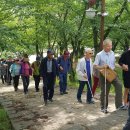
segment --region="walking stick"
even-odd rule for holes
[[[107,98],[106,100],[107,96],[106,98],[107,93],[106,88],[106,76],[107,72],[105,67],[105,97],[104,104],[105,106],[104,113],[107,113],[107,100],[106,102]]]
[[[88,85],[93,99],[93,95],[92,90],[88,79]]]
[[[93,99],[93,95],[92,90],[88,79],[88,85]],[[85,74],[87,74],[86,71],[87,70],[84,70]]]

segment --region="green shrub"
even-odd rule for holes
[[[0,130],[13,130],[9,119],[6,112],[3,108],[4,107],[0,106]]]

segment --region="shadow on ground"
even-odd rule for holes
[[[83,104],[79,104],[76,100],[76,90],[72,89],[69,89],[69,94],[65,95],[59,95],[59,89],[57,86],[55,90],[54,101],[55,102],[48,102],[48,106],[44,106],[42,95],[42,89],[41,90],[40,88],[40,92],[36,93],[34,87],[34,82],[31,82],[30,85],[29,89],[29,93],[26,97],[23,93],[22,86],[22,84],[20,84],[18,92],[14,92],[14,90],[12,86],[1,86],[0,89],[0,101],[7,111],[15,130],[25,130],[23,129],[32,130],[122,130],[122,128],[127,119],[127,111],[115,110],[114,103],[114,97],[110,97],[109,106],[110,113],[106,114],[101,113],[100,110],[100,104],[99,100],[95,100],[95,104],[91,105],[85,103],[86,97],[84,92],[83,95]],[[41,88],[42,85],[41,83],[40,85]]]

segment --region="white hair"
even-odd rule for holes
[[[104,46],[110,44],[112,44],[112,40],[108,38],[104,40],[103,43]]]
[[[85,52],[92,51],[92,49],[90,48],[85,48]]]

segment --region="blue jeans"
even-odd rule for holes
[[[66,92],[67,86],[67,73],[60,73],[59,76],[59,81],[60,79],[59,84],[60,88],[60,92]]]
[[[81,97],[85,84],[87,84],[87,96],[86,94],[87,98],[86,101],[89,102],[91,101],[92,97],[92,89],[91,80],[88,81],[90,82],[86,81],[79,81],[79,86],[77,94],[77,99],[81,99]]]
[[[22,76],[22,77],[23,84],[24,90],[25,95],[28,91],[29,81],[29,76]]]

